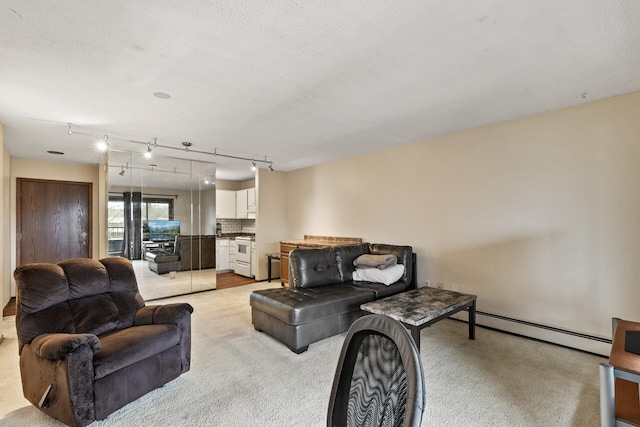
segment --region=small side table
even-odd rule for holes
[[[272,264],[273,260],[278,260],[278,262],[281,258],[280,253],[270,253],[272,254],[267,254],[268,262],[268,282],[271,282],[272,276]]]
[[[600,389],[601,426],[605,427],[622,426],[632,426],[640,424],[640,409],[638,383],[640,383],[640,355],[625,351],[626,331],[640,331],[640,323],[613,318],[612,323],[613,339],[609,363],[601,363],[599,369]]]
[[[420,331],[424,328],[429,326],[462,310],[468,311],[469,325],[469,339],[475,340],[476,302],[477,296],[458,292],[428,287],[424,287],[412,290],[360,305],[361,309],[372,313],[386,315],[402,323],[410,332],[419,351],[420,347]]]

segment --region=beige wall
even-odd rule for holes
[[[0,280],[2,292],[2,304],[0,309],[5,307],[11,297],[11,286],[10,253],[11,247],[9,238],[10,234],[10,174],[9,153],[4,149],[3,130],[3,126],[0,122],[0,152],[2,152],[2,161],[0,164],[0,175],[2,178],[0,185],[0,193],[2,196],[2,223],[0,227]],[[3,333],[2,328],[0,325],[0,337]]]
[[[64,163],[39,161],[12,157],[10,162],[11,180],[10,198],[11,210],[10,240],[11,244],[11,272],[16,268],[16,182],[17,178],[26,178],[81,182],[89,182],[93,184],[92,205],[93,220],[92,225],[92,257],[96,259],[105,256],[106,252],[100,252],[106,248],[105,238],[106,240],[106,221],[104,217],[106,211],[105,202],[104,166],[100,165],[83,165]],[[15,283],[12,278],[12,289],[11,294],[15,296]]]
[[[477,294],[479,310],[595,335],[610,337],[610,317],[615,316],[639,321],[640,278],[640,168],[637,164],[640,157],[640,92],[558,111],[443,137],[289,173],[287,179],[288,238],[300,238],[305,234],[314,234],[362,237],[366,241],[412,245],[418,256],[418,281],[444,282],[447,288],[456,283],[461,291]]]

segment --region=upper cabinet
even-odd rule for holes
[[[248,189],[247,190],[247,208],[248,212],[256,212],[256,197],[255,188],[250,188]]]
[[[216,218],[228,219],[232,218],[236,218],[236,191],[228,190],[216,190]]]
[[[255,188],[250,188],[236,191],[236,218],[251,218],[255,217],[256,208],[255,197]]]
[[[223,219],[231,219],[235,218],[239,219],[254,218],[256,210],[255,192],[255,188],[250,188],[236,191],[228,190],[216,190],[216,217]]]

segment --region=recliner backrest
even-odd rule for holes
[[[31,342],[36,336],[46,333],[90,333],[98,335],[132,326],[136,311],[146,304],[139,293],[134,271],[130,261],[124,258],[113,257],[98,261],[85,258],[68,259],[58,264],[42,263],[33,263],[20,266],[14,272],[17,288],[16,324],[20,346]]]

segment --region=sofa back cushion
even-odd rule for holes
[[[340,275],[340,281],[344,282],[353,281],[353,272],[355,268],[353,261],[361,255],[370,253],[370,249],[369,244],[359,244],[353,245],[336,247],[335,250],[337,264]]]
[[[412,246],[401,246],[385,244],[373,244],[369,244],[370,254],[376,255],[391,254],[397,256],[397,263],[405,266],[404,273],[400,280],[408,285],[412,284]]]
[[[290,252],[289,257],[289,265],[290,269],[289,278],[289,285],[294,288],[309,288],[332,284],[340,283],[341,279],[336,260],[336,256],[334,248],[321,248],[317,249],[295,249]]]
[[[175,254],[180,255],[181,269],[183,270],[215,268],[216,261],[215,256],[216,252],[215,243],[215,236],[209,235],[180,235],[176,237],[175,250]]]
[[[17,268],[14,273],[17,289],[16,327],[21,345],[28,343],[37,336],[46,333],[91,333],[97,335],[131,326],[137,310],[145,304],[138,291],[136,278],[130,261],[124,258],[107,258],[100,261],[84,258],[73,258],[57,264],[41,263],[26,264]]]

